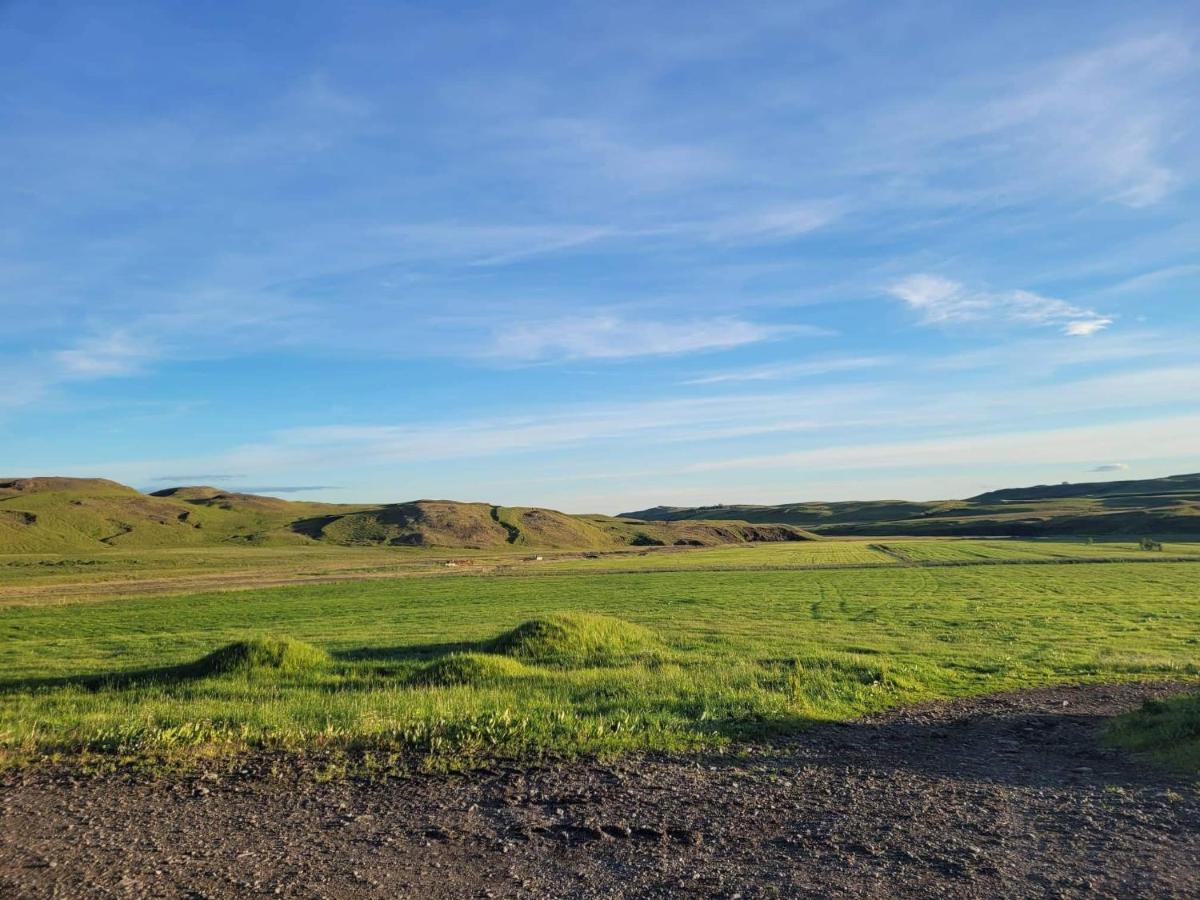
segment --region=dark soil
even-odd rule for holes
[[[615,763],[578,762],[533,768],[506,766],[465,776],[424,776],[373,783],[350,779],[322,784],[296,760],[257,758],[237,775],[219,777],[80,776],[44,768],[6,774],[0,781],[0,897],[243,897],[247,896],[468,898],[473,897],[1026,897],[1200,897],[1200,797],[1194,779],[1170,775],[1097,744],[1105,718],[1182,687],[1146,684],[1055,688],[917,707],[845,725],[816,727],[783,742],[709,755],[625,758]]]

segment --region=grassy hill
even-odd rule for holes
[[[648,521],[680,523],[693,520],[791,524],[824,535],[974,535],[1035,537],[1040,536],[1191,536],[1200,535],[1200,473],[1155,479],[1052,485],[991,491],[968,499],[924,502],[884,501],[811,502],[774,505],[726,505],[688,508],[660,506],[623,515]]]
[[[113,548],[132,550],[217,545],[285,546],[292,545],[401,546],[477,549],[604,549],[643,545],[681,545],[704,546],[753,541],[809,540],[813,536],[794,526],[755,526],[742,523],[650,523],[600,516],[575,516],[548,509],[430,500],[378,505],[310,503],[225,491],[207,486],[175,487],[148,494],[105,479],[48,478],[0,479],[0,553],[57,553]]]
[[[335,504],[292,501],[201,486],[174,487],[147,494],[109,480],[50,477],[0,480],[0,553],[57,553],[114,548],[129,550],[241,545],[280,547],[299,545],[398,546],[492,550],[521,549],[602,550],[633,546],[711,546],[752,542],[812,540],[815,535],[928,536],[1200,536],[1200,474],[1146,480],[1042,486],[992,491],[969,499],[928,502],[890,501],[811,502],[766,506],[658,507],[621,516],[571,515],[549,509],[434,500],[387,504]]]

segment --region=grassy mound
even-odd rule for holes
[[[652,632],[643,627],[618,618],[590,613],[572,612],[554,614],[525,622],[491,642],[489,648],[493,652],[513,657],[560,665],[605,665],[623,662],[635,657],[653,654],[659,647],[659,642]]]
[[[329,662],[329,657],[325,652],[309,644],[286,637],[261,636],[231,643],[209,654],[192,665],[192,673],[199,676],[270,671],[277,672],[298,672],[318,668]]]
[[[1145,752],[1166,765],[1180,770],[1194,772],[1200,771],[1200,693],[1171,698],[1163,701],[1147,700],[1139,711],[1118,718],[1109,729],[1108,739],[1111,743],[1136,752]]]
[[[465,653],[446,656],[431,662],[416,673],[412,679],[415,684],[433,686],[484,685],[528,674],[531,670],[519,661],[510,657],[480,653]]]

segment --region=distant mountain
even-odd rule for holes
[[[402,546],[475,549],[516,547],[583,550],[656,545],[698,546],[764,541],[812,540],[814,536],[795,526],[719,522],[648,523],[603,516],[570,515],[549,509],[429,500],[389,504],[335,504],[292,501],[201,486],[174,487],[147,494],[105,479],[40,478],[0,479],[0,553],[56,553],[113,548],[136,549],[220,545],[276,546],[314,544]]]
[[[723,505],[686,508],[662,506],[623,514],[625,518],[678,523],[697,520],[792,524],[825,535],[894,535],[1091,536],[1174,535],[1200,536],[1200,473],[1153,479],[1050,485],[991,491],[968,499],[925,502],[881,501],[810,502],[773,505]]]

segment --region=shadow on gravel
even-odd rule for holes
[[[789,725],[796,730],[770,741],[768,759],[792,773],[810,766],[890,777],[899,772],[960,782],[965,779],[985,784],[1046,788],[1092,785],[1117,788],[1172,779],[1171,773],[1103,743],[1103,734],[1112,714],[1034,712],[1011,715],[976,715],[936,721],[894,721],[812,725],[798,718]],[[788,722],[773,723],[786,733]]]

